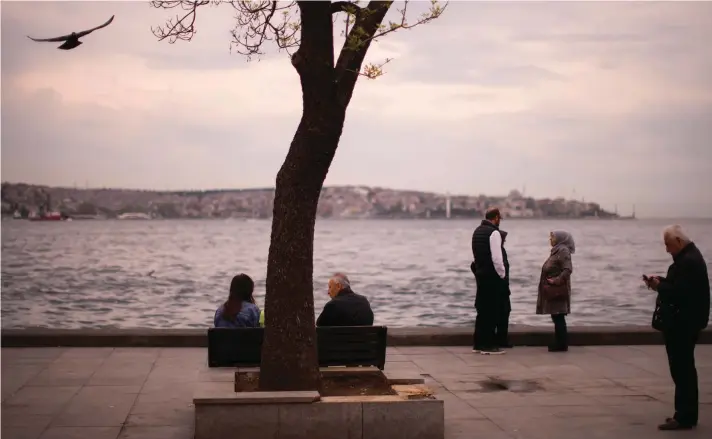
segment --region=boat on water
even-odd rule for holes
[[[122,220],[148,220],[153,219],[148,214],[142,213],[123,213],[125,214],[118,215],[117,219]]]
[[[31,221],[62,221],[66,219],[60,212],[51,211],[43,213],[39,214],[31,215],[27,218]]]

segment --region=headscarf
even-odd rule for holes
[[[570,233],[562,230],[556,230],[551,232],[551,234],[554,238],[554,246],[552,247],[551,254],[557,253],[563,248],[567,248],[571,254],[575,254],[575,245],[573,237]]]

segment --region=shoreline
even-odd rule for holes
[[[207,329],[156,329],[142,328],[120,329],[62,329],[28,328],[26,329],[3,329],[1,333],[2,347],[145,347],[207,347]],[[648,326],[591,326],[569,327],[570,346],[586,346],[663,345],[663,335]],[[434,327],[388,328],[388,346],[471,346],[473,328],[469,327]],[[518,325],[510,327],[510,340],[516,346],[546,346],[553,340],[553,328]],[[712,328],[706,328],[700,335],[698,344],[712,344]]]
[[[145,221],[149,220],[168,221],[198,221],[202,220],[219,221],[230,220],[249,221],[272,221],[271,217],[267,218],[253,217],[192,217],[170,218],[159,217],[151,218],[132,218],[100,217],[72,216],[67,216],[74,221]],[[460,216],[448,218],[444,217],[433,217],[429,218],[421,217],[374,216],[372,217],[317,217],[316,220],[341,221],[397,220],[418,221],[466,221],[481,220],[481,216]],[[503,219],[507,221],[552,221],[565,221],[569,220],[578,221],[619,221],[656,220],[659,218],[607,217],[595,217],[591,216],[577,217],[549,217],[536,216],[532,217],[504,217]],[[30,221],[30,218],[15,218],[10,215],[3,215],[1,220]],[[692,218],[705,220],[707,218]]]

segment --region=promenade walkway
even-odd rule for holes
[[[697,362],[700,381],[700,426],[691,432],[658,432],[655,426],[672,414],[673,390],[663,346],[573,347],[569,353],[550,354],[543,348],[518,347],[501,356],[479,356],[462,347],[389,347],[387,369],[422,374],[445,402],[446,438],[521,439],[618,439],[666,437],[703,438],[712,436],[712,344],[697,347]],[[199,348],[3,348],[2,353],[2,439],[116,439],[192,439],[194,418],[191,400],[195,383],[207,381],[232,381],[234,376],[231,370],[208,370],[206,363],[206,350]],[[485,390],[480,383],[490,377],[514,380],[511,390]]]

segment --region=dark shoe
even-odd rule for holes
[[[488,349],[482,349],[479,354],[486,355],[499,355],[504,354],[506,353],[502,350],[498,348],[492,348]]]
[[[665,423],[658,426],[659,430],[667,431],[682,430],[689,430],[695,428],[697,424],[681,424],[676,420],[671,418],[667,418]]]
[[[568,347],[566,346],[555,346],[553,345],[548,347],[548,351],[551,352],[566,352],[568,351]]]
[[[514,347],[513,344],[509,343],[503,343],[505,344],[500,344],[499,347],[503,349],[510,349]]]

